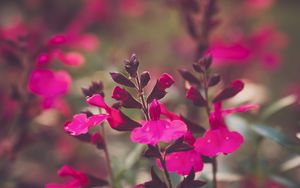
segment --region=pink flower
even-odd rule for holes
[[[161,120],[160,118],[161,112],[160,107],[158,102],[154,99],[149,108],[150,119],[151,120],[142,122],[142,127],[135,128],[131,133],[131,140],[138,143],[145,144],[150,144],[155,145],[159,143],[161,141],[165,142],[169,142],[177,139],[185,134],[187,130],[187,127],[185,123],[180,120]]]
[[[61,70],[59,71],[55,71],[48,69],[42,69],[38,68],[38,69],[33,70],[29,79],[29,89],[34,93],[45,98],[49,98],[61,96],[65,95],[69,90],[71,83],[71,79],[70,75],[66,72]]]
[[[168,171],[171,172],[175,172],[181,175],[188,175],[191,171],[193,168],[195,172],[200,172],[203,168],[203,164],[201,154],[194,149],[191,149],[193,150],[172,153],[166,156],[166,166]],[[191,145],[192,147],[195,142],[195,139],[192,133],[188,131],[185,135],[184,141]],[[159,160],[156,160],[157,164],[161,169],[161,164]]]
[[[108,116],[104,114],[94,115],[90,117],[86,117],[88,116],[84,113],[82,113],[74,115],[72,121],[67,122],[65,125],[64,130],[68,132],[70,132],[70,134],[76,136],[82,134],[86,134],[89,130],[92,127],[103,122],[107,117]]]
[[[219,155],[220,153],[227,154],[231,153],[237,150],[243,142],[243,138],[241,134],[237,132],[228,130],[227,126],[224,120],[224,116],[236,112],[244,112],[253,109],[257,109],[259,105],[251,105],[241,106],[237,108],[231,108],[222,110],[221,103],[214,103],[214,110],[209,117],[210,129],[206,131],[203,137],[197,139],[194,145],[196,150],[203,155],[211,157]]]
[[[280,52],[286,45],[287,41],[287,37],[283,34],[277,31],[276,27],[272,25],[266,25],[253,32],[250,36],[233,36],[231,41],[227,42],[221,41],[223,40],[214,41],[209,51],[212,55],[214,59],[214,64],[220,65],[233,64],[249,64],[249,62],[258,62],[270,70],[277,69],[281,58],[280,56]]]
[[[90,182],[90,181],[87,176],[83,173],[72,168],[66,165],[64,165],[58,172],[58,176],[63,177],[71,176],[71,179],[65,183],[61,184],[54,183],[50,183],[45,185],[45,188],[79,188],[86,187]]]
[[[107,105],[103,98],[100,94],[95,94],[92,96],[87,98],[86,102],[93,106],[96,106],[105,110],[108,116],[107,115],[107,120],[111,127],[116,130],[123,131],[130,131],[139,126],[140,126],[138,123],[132,120],[124,114],[119,110],[114,108]]]

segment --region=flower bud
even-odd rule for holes
[[[113,98],[120,102],[123,107],[128,108],[142,108],[142,105],[131,96],[131,94],[124,89],[118,86],[116,86],[113,91],[112,98]]]
[[[147,85],[150,80],[150,75],[148,71],[144,71],[140,76],[140,80],[141,88],[143,88]]]
[[[130,76],[135,78],[137,75],[137,71],[139,64],[139,62],[137,58],[136,54],[132,54],[132,55],[129,61],[127,59],[125,62],[125,69],[130,75]]]
[[[201,93],[195,88],[194,87],[190,87],[187,91],[186,93],[186,97],[193,102],[193,104],[197,105],[198,106],[205,106],[207,104],[206,100],[202,97]]]

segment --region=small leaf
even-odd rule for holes
[[[183,78],[184,79],[190,83],[193,84],[199,85],[201,84],[199,80],[192,74],[187,70],[185,69],[180,69],[178,70],[180,74]]]
[[[125,86],[134,88],[135,86],[133,82],[132,82],[122,74],[117,72],[110,72],[110,74],[113,80],[117,83]]]
[[[150,158],[154,157],[155,158],[160,158],[161,156],[160,152],[157,147],[152,146],[154,145],[149,144],[148,147],[148,149],[144,152],[143,156]]]
[[[199,180],[194,180],[195,176],[195,174],[194,169],[192,169],[187,177],[185,177],[181,183],[176,187],[179,188],[198,188],[203,186],[207,183]]]
[[[179,143],[181,144],[176,144],[172,145],[166,149],[166,153],[168,154],[176,152],[188,151],[193,149],[194,147],[188,144],[184,143]]]
[[[212,87],[218,84],[221,80],[221,78],[219,74],[215,74],[211,76],[209,80],[208,86],[211,87]]]

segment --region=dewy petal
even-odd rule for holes
[[[170,172],[175,172],[181,175],[188,175],[192,169],[193,168],[195,172],[198,172],[202,170],[203,168],[203,164],[202,159],[200,154],[194,150],[188,150],[190,151],[177,152],[169,154],[166,158],[166,162],[167,170]],[[156,160],[157,164],[161,169],[161,164],[159,160]]]
[[[221,153],[226,154],[232,153],[233,152],[237,150],[243,142],[243,138],[239,133],[234,131],[230,131],[226,128],[221,128],[219,129],[209,130],[205,133],[203,137],[198,138],[194,144],[195,150],[203,155],[211,157],[216,156]]]
[[[132,132],[131,135],[131,139],[133,142],[137,142],[143,144],[150,144],[155,145],[161,141],[165,142],[169,142],[177,139],[185,134],[187,130],[187,126],[181,121],[179,120],[171,121],[161,120],[158,120],[154,121],[148,121],[144,123],[142,127],[135,128]]]
[[[87,115],[83,113],[79,114],[74,115],[72,121],[66,123],[64,128],[65,130],[66,131],[71,133],[69,134],[76,136],[82,134],[86,134],[89,130],[92,127],[104,121],[107,117],[108,116],[104,114],[94,115],[88,118],[87,119]]]

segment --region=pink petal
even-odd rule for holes
[[[194,150],[189,150],[191,151],[178,152],[169,154],[166,158],[166,162],[167,170],[170,172],[175,172],[181,175],[188,175],[192,169],[193,168],[195,172],[198,172],[202,170],[203,168],[203,164],[202,159],[200,154]],[[156,160],[157,164],[161,169],[161,164],[159,160]]]
[[[136,128],[132,131],[131,136],[131,141],[136,142],[144,144],[150,144],[155,145],[161,141],[165,142],[169,142],[177,139],[185,134],[187,130],[187,126],[181,121],[179,120],[171,121],[161,120],[158,120],[154,121],[149,121],[147,122],[141,127]]]
[[[82,113],[80,114],[78,114],[74,115],[72,121],[66,123],[64,129],[65,131],[70,132],[70,134],[75,136],[78,135],[87,133],[89,129],[87,122],[87,115]]]
[[[107,117],[107,115],[100,114],[98,115],[94,115],[88,118],[87,119],[87,115],[83,113],[79,114],[77,114],[73,116],[73,118],[71,122],[67,122],[64,128],[65,130],[66,131],[71,133],[69,134],[76,136],[82,134],[86,134],[89,130],[92,127],[104,121]]]
[[[197,139],[194,145],[197,152],[201,153],[202,155],[209,156],[209,157],[216,156],[221,153],[226,154],[227,154],[231,153],[238,149],[243,142],[243,138],[239,133],[232,131],[232,132],[228,130],[225,128],[219,128],[221,129],[208,130],[204,135],[204,136]]]
[[[105,102],[103,97],[99,94],[94,94],[93,96],[89,97],[86,99],[87,103],[93,106],[95,106],[106,109],[108,108],[107,104]]]

